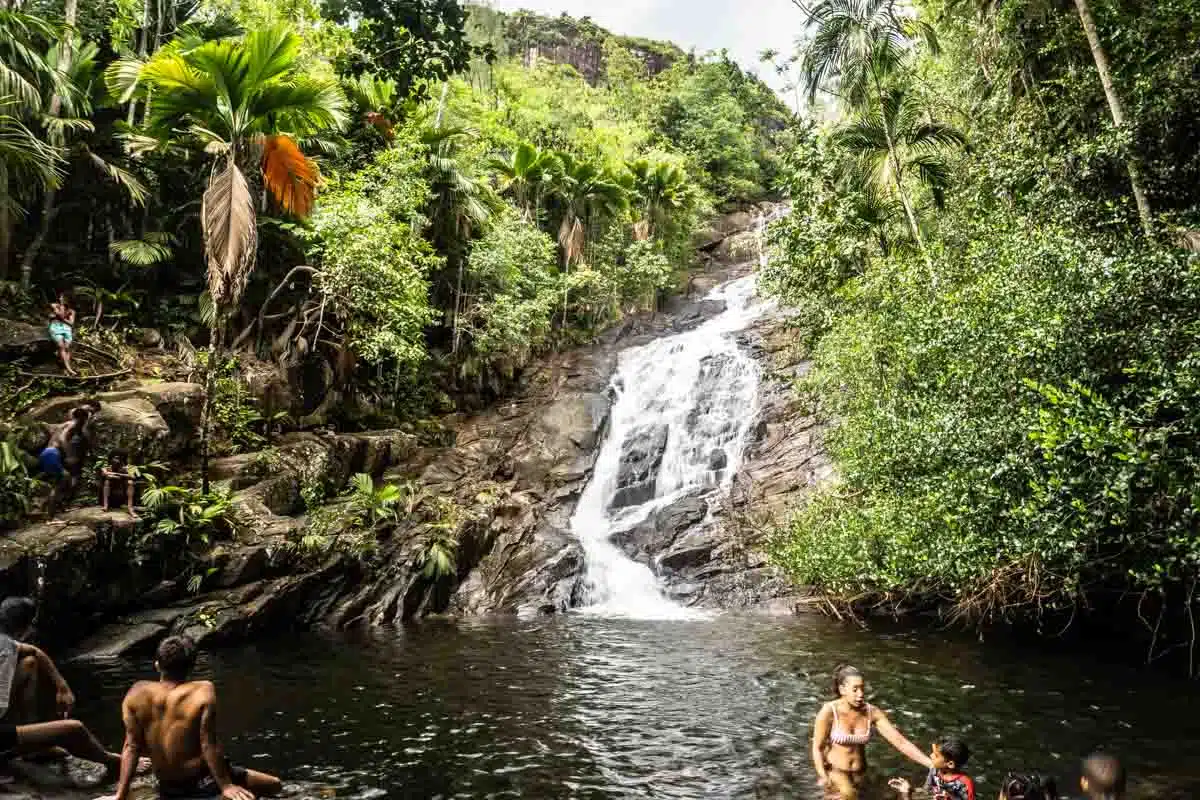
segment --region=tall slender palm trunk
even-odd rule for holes
[[[902,167],[895,139],[887,113],[884,101],[885,97],[879,74],[874,74],[874,82],[880,108],[880,116],[884,133],[895,184],[910,227],[911,232],[920,252],[928,258],[922,236],[913,205],[903,185]]]
[[[57,212],[56,207],[57,188],[48,186],[44,192],[39,230],[22,258],[20,282],[22,289],[29,290],[31,283],[33,266],[49,234],[52,223]],[[64,11],[64,19],[66,30],[59,59],[58,72],[63,73],[70,73],[76,37],[75,27],[78,13],[78,0],[66,0]],[[58,117],[62,112],[63,99],[59,93],[53,93],[46,113],[50,117]]]
[[[1075,4],[1086,35],[1099,77],[1103,87],[1113,121],[1118,129],[1125,129],[1127,120],[1123,103],[1115,88],[1109,58],[1101,40],[1088,0],[1075,0]],[[1153,237],[1152,211],[1139,169],[1132,155],[1126,163],[1134,196],[1142,226],[1147,237]]]

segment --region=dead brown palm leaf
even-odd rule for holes
[[[567,266],[578,262],[583,253],[585,242],[584,230],[581,222],[577,217],[572,220],[569,216],[562,223],[559,233],[559,242],[563,249]]]
[[[243,173],[231,158],[225,168],[212,178],[203,196],[202,218],[208,273],[209,292],[213,301],[222,306],[234,305],[239,300],[255,261],[257,238],[255,211],[249,186]]]

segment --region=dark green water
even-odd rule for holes
[[[900,729],[923,747],[942,731],[962,734],[973,749],[970,767],[987,799],[1007,769],[1042,770],[1073,786],[1078,758],[1099,744],[1121,753],[1139,782],[1134,797],[1200,797],[1200,731],[1192,685],[1081,659],[936,635],[870,632],[841,626],[822,618],[770,619],[723,616],[705,621],[651,622],[572,616],[546,620],[443,623],[350,636],[291,635],[204,657],[200,672],[217,681],[227,749],[235,760],[278,773],[290,780],[330,785],[341,798],[525,798],[819,798],[808,759],[809,722],[826,692],[829,671],[839,662],[853,662],[866,671],[874,703],[888,710]],[[114,746],[120,743],[119,701],[131,680],[150,675],[150,663],[117,663],[67,669],[80,699],[80,715]],[[873,773],[920,778],[920,768],[903,762],[878,738],[870,747]]]

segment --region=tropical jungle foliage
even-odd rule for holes
[[[824,587],[831,601],[902,609],[935,605],[968,620],[1029,619],[1064,622],[1091,609],[1110,626],[1114,609],[1144,621],[1150,659],[1181,643],[1194,652],[1194,598],[1200,578],[1200,449],[1200,265],[1191,251],[1200,210],[1197,146],[1200,3],[921,0],[910,15],[885,0],[823,0],[813,4],[796,66],[810,95],[837,104],[837,120],[807,128],[784,169],[794,208],[773,230],[779,253],[767,277],[772,289],[798,307],[797,336],[814,361],[800,388],[833,424],[827,441],[839,479],[809,502],[776,538],[775,556],[798,580]]]
[[[304,374],[307,413],[323,401],[341,424],[421,416],[500,393],[537,352],[586,339],[624,313],[653,305],[689,265],[691,234],[714,208],[763,197],[776,171],[772,142],[789,117],[769,89],[721,54],[698,57],[666,45],[612,36],[589,22],[504,14],[447,0],[307,0],[282,6],[252,0],[140,3],[110,0],[82,10],[74,0],[6,3],[0,16],[0,277],[19,286],[12,313],[26,309],[31,321],[58,289],[71,288],[98,325],[102,314],[121,329],[153,328],[167,339],[208,364],[244,357]],[[570,63],[524,62],[529,44],[571,40],[603,57],[583,76]]]

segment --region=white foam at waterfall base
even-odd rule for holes
[[[592,475],[570,523],[584,550],[587,575],[583,613],[650,619],[695,618],[705,614],[676,604],[664,596],[650,567],[634,561],[610,541],[612,536],[637,524],[654,511],[697,489],[728,490],[740,465],[744,446],[755,416],[760,376],[759,365],[738,347],[733,334],[747,327],[765,308],[757,302],[753,275],[717,287],[705,299],[726,302],[726,309],[694,330],[622,352],[612,386],[615,396],[608,433],[602,445]],[[608,510],[616,491],[622,451],[625,441],[665,425],[667,436],[653,498],[630,508]]]

